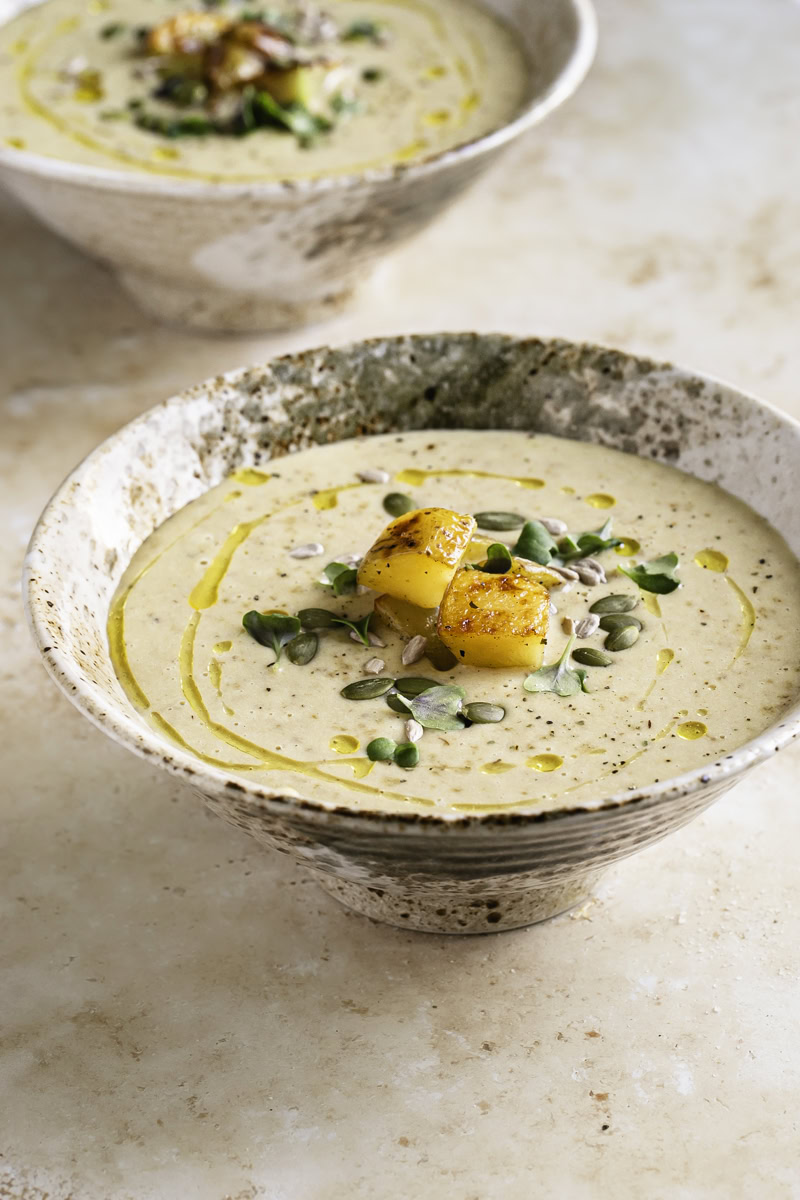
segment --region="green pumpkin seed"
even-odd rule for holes
[[[394,753],[394,760],[395,764],[403,768],[408,769],[415,767],[419,762],[419,750],[416,744],[412,743],[402,743],[397,746]]]
[[[515,529],[521,527],[525,522],[525,517],[514,513],[506,512],[484,512],[473,515],[480,529],[495,531],[502,531]]]
[[[468,720],[474,723],[496,723],[502,721],[506,715],[506,711],[502,706],[484,702],[474,702],[464,706],[463,714]]]
[[[299,634],[286,644],[286,654],[290,661],[297,665],[304,665],[310,662],[316,655],[319,644],[319,639],[316,633],[305,632]]]
[[[410,710],[407,704],[405,704],[396,693],[390,693],[385,696],[386,703],[393,711],[401,714],[407,717],[411,716]]]
[[[604,643],[606,650],[613,652],[618,652],[632,647],[639,638],[639,629],[635,626],[629,625],[609,633]]]
[[[298,611],[298,617],[304,629],[311,630],[333,628],[337,617],[336,613],[320,608],[309,608]]]
[[[369,742],[366,748],[366,754],[371,761],[385,761],[392,760],[398,745],[392,739],[384,737],[378,737]]]
[[[405,697],[412,698],[433,687],[440,686],[436,681],[422,677],[400,677],[395,682],[396,690]]]
[[[600,598],[591,605],[589,611],[596,614],[616,614],[629,612],[638,605],[638,597],[627,594],[612,594]]]
[[[572,658],[581,665],[593,667],[607,667],[611,665],[612,659],[602,651],[598,649],[590,647],[581,647],[572,651]]]
[[[458,665],[459,660],[437,636],[427,638],[425,654],[433,667],[438,671],[449,671]]]
[[[632,626],[640,630],[643,628],[642,622],[630,614],[618,613],[610,613],[603,616],[599,621],[600,628],[607,632],[612,632],[627,627]]]
[[[365,700],[377,698],[386,694],[394,684],[394,679],[389,677],[373,677],[355,681],[341,689],[340,694],[345,698],[351,700]]]
[[[393,517],[397,518],[413,510],[417,507],[413,499],[402,493],[394,492],[386,495],[382,502],[384,510]]]

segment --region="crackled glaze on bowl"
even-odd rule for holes
[[[158,318],[191,326],[225,332],[246,332],[304,324],[334,314],[387,251],[427,225],[495,159],[504,146],[542,120],[576,90],[591,64],[596,44],[596,29],[591,0],[551,0],[531,5],[519,0],[487,0],[487,5],[517,29],[530,64],[529,94],[518,116],[492,133],[426,159],[348,176],[260,184],[195,183],[163,177],[84,166],[0,145],[0,180],[50,228],[112,267],[135,298]],[[29,6],[30,0],[14,0],[9,17]]]
[[[44,513],[31,544],[26,568],[29,609],[35,636],[51,674],[82,711],[113,737],[188,781],[216,811],[254,836],[308,864],[337,899],[373,917],[417,929],[456,932],[496,931],[551,916],[583,898],[600,869],[682,826],[753,765],[800,733],[800,705],[746,746],[701,769],[629,794],[598,794],[590,804],[543,813],[510,812],[471,816],[387,815],[312,804],[292,788],[269,791],[201,763],[143,725],[120,689],[110,661],[104,628],[108,605],[125,565],[143,540],[166,518],[240,466],[254,466],[300,448],[362,434],[431,427],[500,428],[544,432],[598,443],[672,464],[725,487],[769,520],[800,555],[800,518],[792,501],[791,481],[800,470],[800,424],[717,382],[618,352],[564,342],[514,339],[496,335],[444,334],[380,340],[298,354],[208,381],[150,411],[104,443],[68,478]]]

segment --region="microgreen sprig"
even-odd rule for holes
[[[587,673],[584,669],[568,667],[569,659],[575,640],[574,634],[569,640],[559,660],[554,664],[543,667],[527,676],[523,684],[525,690],[532,693],[542,693],[551,692],[563,697],[573,696],[580,691],[588,692],[585,684]]]
[[[631,568],[618,567],[619,571],[634,581],[641,590],[659,594],[668,594],[680,587],[680,581],[676,574],[679,564],[678,556],[673,552],[653,560],[642,562]]]
[[[301,624],[299,618],[282,612],[272,611],[261,613],[255,610],[250,610],[242,617],[242,624],[249,634],[259,643],[272,649],[275,655],[274,665],[280,660],[283,646],[300,634]]]

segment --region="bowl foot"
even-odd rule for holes
[[[122,285],[142,308],[160,321],[188,328],[223,334],[245,334],[300,327],[333,318],[351,299],[354,291],[352,287],[301,302],[285,302],[263,294],[214,287],[207,282],[181,283],[133,271],[123,271],[118,277]]]
[[[602,872],[596,872],[523,890],[493,892],[488,888],[479,892],[464,890],[397,892],[347,881],[314,872],[315,877],[322,889],[346,907],[376,921],[416,931],[443,934],[483,934],[519,928],[549,919],[586,901]]]

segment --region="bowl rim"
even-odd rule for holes
[[[397,181],[421,179],[442,169],[466,162],[499,149],[537,124],[574,94],[588,73],[596,53],[598,38],[598,22],[592,0],[566,0],[576,17],[576,36],[568,59],[550,87],[530,100],[515,118],[484,134],[416,161],[373,168],[354,173],[303,179],[231,181],[206,181],[82,164],[21,149],[0,143],[0,168],[6,167],[46,179],[119,192],[154,195],[177,194],[200,199],[219,196],[255,195],[275,198],[292,193],[316,194],[343,191]]]
[[[633,363],[645,362],[650,370],[664,371],[683,379],[721,387],[759,409],[767,411],[800,438],[800,421],[772,404],[709,374],[590,343],[557,338],[532,338],[515,334],[448,332],[433,334],[405,334],[361,339],[332,347],[324,345],[277,356],[262,363],[234,368],[190,386],[150,407],[99,443],[69,473],[50,498],[35,525],[25,557],[22,576],[23,604],[34,642],[52,679],[79,711],[107,735],[142,758],[156,763],[200,791],[207,789],[216,797],[236,798],[259,811],[325,823],[333,819],[358,831],[376,823],[402,833],[434,828],[443,831],[488,830],[511,826],[531,826],[653,805],[732,784],[738,776],[800,737],[800,698],[766,729],[711,763],[636,789],[615,792],[593,801],[529,811],[507,808],[496,812],[466,813],[362,809],[342,803],[328,804],[307,799],[291,788],[267,789],[205,763],[177,745],[171,746],[132,711],[128,714],[116,698],[83,675],[75,658],[53,642],[46,619],[55,613],[39,558],[41,535],[58,514],[66,495],[71,494],[107,447],[151,420],[153,414],[167,407],[189,405],[224,382],[235,382],[253,371],[331,349],[337,352],[430,336],[442,338],[492,337],[511,345],[534,341],[545,346],[614,353]]]

